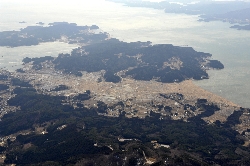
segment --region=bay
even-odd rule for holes
[[[46,0],[42,1],[29,1],[25,0],[21,2],[16,0],[9,1],[5,0],[0,2],[0,31],[9,30],[17,30],[25,27],[29,25],[35,25],[40,21],[46,24],[53,22],[62,21],[73,22],[79,25],[98,25],[102,30],[111,34],[111,36],[127,42],[140,41],[150,41],[154,44],[170,43],[178,46],[187,45],[198,51],[207,52],[212,54],[214,59],[220,60],[226,67],[222,70],[209,70],[210,80],[193,81],[198,85],[205,89],[228,99],[244,107],[250,107],[250,87],[248,84],[250,81],[250,70],[249,66],[250,62],[250,31],[238,31],[234,29],[230,29],[231,24],[220,22],[198,22],[198,16],[194,16],[181,14],[167,14],[160,10],[141,8],[132,8],[102,0],[84,1],[50,1]],[[59,43],[46,43],[36,46],[12,48],[0,47],[0,63],[1,67],[5,64],[12,62],[21,64],[20,60],[24,57],[29,56],[37,56],[50,55],[55,56],[60,52],[70,52],[71,49],[78,46]],[[28,23],[20,24],[19,21],[24,21]],[[5,68],[12,68],[12,63]],[[14,57],[15,61],[8,57]]]
[[[23,63],[22,62],[23,58],[28,57],[32,58],[36,57],[40,57],[47,56],[57,57],[59,53],[70,53],[73,49],[79,47],[76,45],[70,45],[66,43],[57,41],[59,42],[54,42],[42,43],[36,46],[30,46],[12,47],[14,48],[8,47],[0,47],[0,69],[6,69],[10,71],[14,71],[17,69],[21,68]]]

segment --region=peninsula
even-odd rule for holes
[[[195,51],[192,47],[181,47],[168,44],[152,45],[150,41],[126,43],[114,38],[110,38],[108,33],[98,31],[99,26],[78,26],[74,23],[58,22],[45,27],[41,26],[23,28],[19,31],[1,32],[0,33],[8,41],[2,40],[0,45],[14,47],[37,44],[44,42],[60,40],[70,43],[76,43],[80,45],[69,54],[60,54],[56,57],[47,56],[34,58],[27,57],[23,59],[23,67],[14,72],[0,70],[0,91],[1,95],[0,104],[1,108],[0,117],[0,164],[7,165],[104,165],[208,165],[215,164],[219,165],[232,164],[242,165],[249,163],[250,125],[249,117],[250,111],[198,87],[193,84],[191,80],[210,79],[206,71],[210,69],[224,69],[223,63],[210,59],[212,54]]]

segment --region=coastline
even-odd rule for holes
[[[99,101],[111,106],[116,103],[122,101],[125,103],[129,101],[135,104],[135,109],[139,104],[142,111],[139,111],[138,117],[144,117],[147,115],[143,112],[148,112],[151,108],[147,105],[152,102],[156,104],[167,102],[161,96],[162,93],[164,95],[179,94],[183,95],[183,100],[180,102],[188,104],[196,105],[198,100],[202,99],[206,99],[208,103],[219,106],[220,110],[216,111],[210,116],[203,119],[208,123],[212,123],[218,120],[224,123],[230,115],[241,108],[240,106],[224,98],[206,90],[196,85],[193,80],[188,80],[178,83],[163,83],[151,80],[152,81],[140,81],[129,78],[123,78],[121,82],[117,83],[107,82],[103,81],[99,82],[98,80],[102,74],[102,72],[95,72],[91,73],[83,72],[83,76],[79,77],[72,75],[62,74],[50,69],[43,69],[43,70],[34,72],[33,70],[25,73],[13,73],[15,77],[23,78],[31,83],[39,91],[43,91],[43,93],[55,96],[59,95],[68,96],[74,96],[83,93],[90,89],[93,99],[91,99],[89,107],[95,107],[95,104]],[[56,92],[50,90],[51,88],[64,85],[70,88],[67,90]],[[166,103],[164,104],[176,105],[174,102],[172,103]]]

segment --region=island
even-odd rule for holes
[[[194,3],[193,1],[186,1],[183,3],[172,1],[151,2],[147,1],[138,0],[134,1],[130,0],[123,1],[125,0],[108,0],[117,3],[121,3],[128,6],[133,7],[141,7],[152,8],[156,9],[163,10],[167,13],[185,14],[192,15],[199,15],[200,19],[198,21],[210,22],[211,21],[217,21],[228,22],[232,24],[245,24],[248,26],[250,23],[250,3],[246,1],[199,1]],[[231,27],[241,30],[239,29],[250,30],[246,27],[240,27],[242,28],[236,27]]]
[[[41,26],[40,24],[37,26],[29,26],[19,30],[21,31],[6,31],[0,32],[0,46],[7,46],[11,47],[26,46],[37,45],[42,42],[52,42],[60,40],[63,41],[67,41],[72,44],[76,43],[91,42],[89,41],[94,40],[97,42],[101,40],[105,40],[106,37],[107,39],[107,34],[105,33],[88,33],[89,30],[92,30],[94,32],[94,30],[99,29],[99,27],[95,25],[89,26],[77,26],[77,24],[72,24],[65,22],[57,22],[49,24],[51,26]],[[83,39],[84,37],[84,41],[80,41]]]
[[[44,25],[46,23],[40,22],[35,23],[39,25]]]
[[[227,12],[222,14],[218,14],[202,15],[200,21],[219,21],[228,22],[232,24],[236,24],[234,23],[241,24],[249,24],[250,22],[250,8],[242,8],[244,9],[235,10]]]
[[[231,26],[230,28],[234,28],[240,30],[250,30],[250,25],[233,25],[235,26]]]

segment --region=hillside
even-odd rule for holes
[[[70,165],[92,165],[96,166],[117,165],[237,165],[249,165],[250,159],[249,109],[243,108],[225,99],[204,90],[194,85],[192,80],[209,79],[207,72],[210,68],[223,69],[223,64],[216,60],[210,60],[212,54],[195,51],[192,47],[181,47],[168,44],[153,45],[149,42],[140,42],[128,43],[112,38],[106,33],[96,33],[97,26],[91,27],[79,27],[75,24],[63,23],[53,23],[48,27],[27,28],[28,39],[58,28],[60,24],[60,31],[51,35],[57,38],[36,38],[38,43],[65,38],[65,42],[78,43],[79,47],[72,50],[71,54],[59,54],[56,58],[48,56],[33,58],[23,58],[23,67],[14,72],[1,70],[0,74],[1,96],[0,103],[1,109],[0,120],[0,165],[9,165],[14,164],[18,166],[31,165]],[[10,38],[14,41],[18,40],[15,46],[30,44],[16,38]],[[24,31],[13,31],[13,35],[23,35]],[[0,32],[5,35],[10,32]]]
[[[2,117],[0,128],[1,140],[1,151],[5,159],[4,164],[29,165],[106,165],[147,165],[160,165],[164,164],[173,165],[210,165],[214,163],[221,165],[248,165],[250,149],[247,143],[248,131],[246,127],[241,134],[234,130],[240,130],[244,124],[244,117],[249,118],[249,109],[244,109],[235,107],[235,112],[226,118],[226,121],[217,121],[211,124],[207,124],[203,119],[221,111],[219,106],[205,99],[190,100],[184,94],[165,93],[159,95],[168,100],[164,105],[156,104],[154,100],[152,106],[156,108],[143,118],[134,117],[129,119],[130,115],[126,107],[133,107],[137,104],[133,102],[131,104],[121,101],[108,104],[101,101],[97,101],[97,105],[90,107],[87,102],[93,102],[95,95],[90,91],[74,96],[57,96],[42,94],[38,93],[36,89],[17,86],[13,92],[17,95],[8,101],[8,105],[20,108],[16,112],[10,113]],[[120,114],[116,116],[107,113],[111,110],[120,109]],[[174,107],[175,104],[171,105],[171,101],[180,103],[181,105],[188,101],[191,102],[180,107]],[[181,119],[176,117],[182,117],[182,108],[187,118]],[[143,102],[145,107],[147,102]]]

